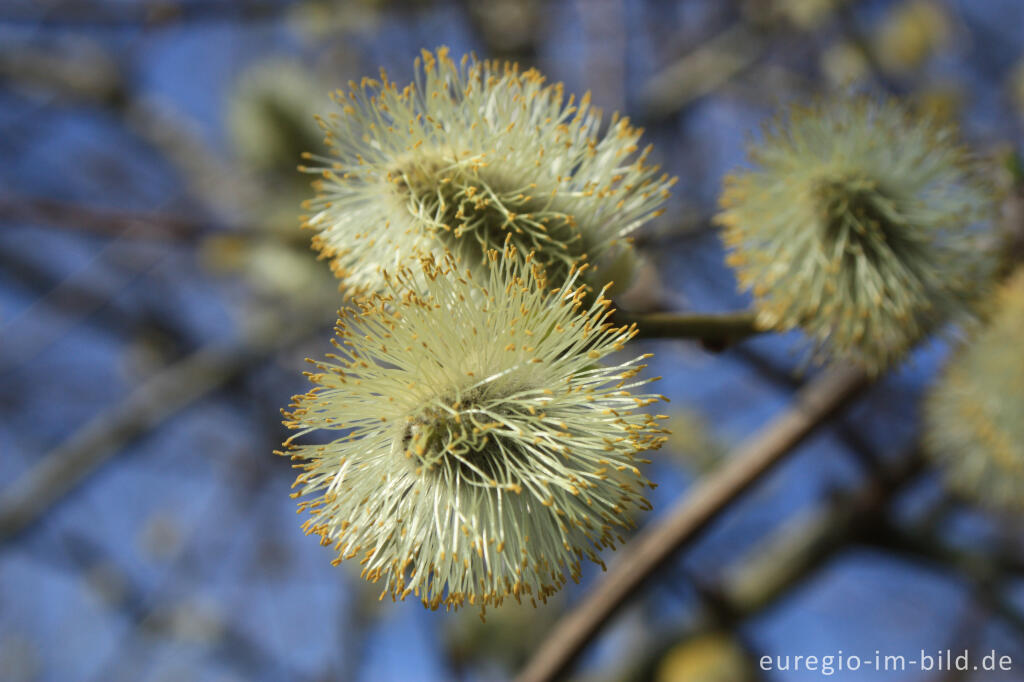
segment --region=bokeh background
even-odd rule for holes
[[[644,125],[658,161],[679,179],[667,214],[637,238],[646,262],[620,306],[633,310],[744,310],[711,221],[723,174],[744,162],[744,147],[763,121],[787,102],[856,89],[907,97],[908,105],[959,123],[972,146],[992,160],[993,177],[1009,190],[1000,221],[1021,225],[1019,155],[1024,149],[1024,3],[1014,0],[492,0],[3,0],[0,9],[0,674],[2,680],[506,680],[601,571],[594,567],[545,607],[492,610],[483,626],[475,612],[428,612],[416,601],[392,605],[299,528],[288,460],[271,455],[284,436],[279,410],[304,387],[304,357],[324,354],[340,297],[324,263],[317,262],[297,221],[309,181],[294,170],[300,153],[321,144],[312,114],[329,109],[328,91],[385,67],[396,82],[408,81],[421,47],[518,60]],[[1015,673],[848,673],[843,680],[1024,680],[1024,544],[1019,519],[985,512],[949,494],[917,457],[918,403],[950,351],[949,339],[928,344],[827,426],[745,497],[700,542],[657,575],[590,647],[573,674],[579,680],[810,680],[821,673],[758,672],[753,665],[762,654],[905,654],[949,648],[1012,655]],[[649,524],[728,454],[730,447],[778,414],[813,373],[800,334],[759,337],[716,354],[682,341],[639,341],[671,402],[675,435],[647,472],[659,483]]]

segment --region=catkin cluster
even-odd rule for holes
[[[633,510],[647,508],[641,453],[661,446],[666,433],[644,408],[662,397],[635,391],[651,380],[639,377],[646,355],[621,362],[603,362],[636,334],[636,328],[613,325],[605,287],[595,296],[591,273],[629,253],[628,234],[659,212],[672,181],[646,162],[649,151],[636,147],[641,132],[616,116],[605,135],[587,97],[577,103],[533,70],[467,58],[456,64],[443,48],[417,61],[415,83],[400,88],[383,73],[335,96],[340,110],[321,121],[330,151],[301,169],[319,175],[305,224],[354,305],[340,311],[334,353],[315,363],[312,391],[294,398],[284,423],[296,432],[281,452],[295,461],[300,511],[309,513],[305,529],[337,552],[337,561],[359,560],[363,575],[397,600],[412,594],[430,608],[499,605],[505,598],[544,600],[570,578],[578,579],[582,557],[601,562],[597,551],[621,541]]]
[[[621,540],[632,510],[647,508],[642,453],[660,447],[667,433],[645,409],[662,397],[643,392],[643,357],[607,362],[638,330],[612,323],[606,272],[630,260],[630,233],[659,213],[672,183],[637,146],[641,132],[615,116],[606,132],[586,96],[577,102],[534,70],[467,57],[456,63],[443,48],[417,59],[415,82],[400,88],[383,73],[336,94],[338,111],[320,120],[329,150],[299,169],[318,175],[305,224],[353,305],[340,311],[333,353],[315,364],[310,392],[295,397],[284,422],[296,432],[282,450],[300,471],[295,484],[308,531],[336,550],[337,561],[358,560],[363,575],[398,600],[413,594],[430,608],[499,605],[507,598],[544,599],[580,573],[580,561]],[[946,127],[913,118],[894,102],[847,98],[791,112],[750,153],[755,167],[727,178],[718,218],[741,286],[752,290],[762,328],[804,328],[824,351],[877,372],[897,361],[925,334],[974,306],[995,266],[983,229],[994,203],[976,163]],[[959,364],[979,366],[970,372],[953,369],[931,405],[937,457],[969,447],[979,454],[956,469],[962,480],[992,479],[1016,495],[1021,477],[1012,442],[1014,414],[987,399],[1004,376],[984,376],[988,355],[965,353]],[[1020,331],[1001,321],[989,335]]]

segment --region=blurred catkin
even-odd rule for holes
[[[796,107],[766,129],[763,141],[752,147],[749,155],[754,167],[726,177],[718,222],[723,226],[729,264],[735,268],[741,288],[753,290],[761,326],[783,330],[802,327],[828,355],[851,359],[874,373],[900,359],[921,336],[952,317],[969,310],[986,291],[995,260],[984,240],[994,205],[993,194],[971,154],[957,142],[954,129],[911,114],[896,102],[863,98],[842,98],[808,107]]]
[[[939,383],[933,388],[925,404],[925,443],[928,454],[945,475],[948,486],[966,497],[991,508],[1018,511],[1024,509],[1024,354],[1021,350],[1024,337],[1024,267],[1002,285],[991,303],[991,315],[987,322],[958,352]]]

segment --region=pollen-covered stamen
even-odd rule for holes
[[[537,260],[559,278],[584,257],[596,263],[615,249],[629,248],[624,238],[659,212],[673,180],[648,163],[649,149],[640,150],[636,144],[642,132],[615,115],[606,134],[599,133],[601,118],[585,96],[579,101],[564,95],[561,85],[548,85],[536,70],[521,71],[514,65],[465,58],[457,65],[443,48],[433,54],[426,51],[417,63],[416,83],[401,89],[386,79],[367,79],[335,97],[341,112],[321,120],[331,154],[308,157],[312,163],[300,169],[319,176],[304,224],[318,232],[313,243],[351,290],[380,290],[383,269],[394,271],[421,256],[450,250],[462,256],[468,266],[478,267],[486,250],[502,248],[507,233],[522,252],[537,251]]]
[[[601,295],[586,302],[577,281],[584,268],[571,268],[563,285],[549,289],[543,269],[531,257],[521,258],[508,239],[504,253],[490,252],[481,282],[451,257],[424,260],[418,273],[403,267],[387,277],[385,291],[361,300],[358,313],[346,312],[338,325],[337,353],[317,365],[310,377],[318,388],[296,399],[286,423],[300,435],[316,429],[342,430],[345,435],[325,445],[289,445],[303,470],[296,482],[300,495],[320,493],[320,497],[299,505],[313,516],[305,528],[336,548],[339,561],[359,557],[366,578],[384,581],[384,593],[399,599],[414,593],[429,607],[500,603],[505,597],[545,599],[569,578],[578,579],[580,558],[599,560],[595,550],[614,545],[630,522],[626,510],[648,508],[637,454],[660,446],[665,436],[654,418],[639,411],[661,397],[628,393],[646,382],[636,377],[644,357],[609,367],[598,360],[621,347],[636,331],[607,324],[608,302]]]
[[[522,184],[521,180],[504,175],[500,169],[475,170],[457,166],[439,171],[435,184],[417,187],[413,199],[419,209],[423,210],[435,229],[449,233],[456,238],[470,232],[477,243],[477,260],[481,260],[487,250],[500,248],[510,232],[518,248],[551,246],[564,251],[580,238],[572,214],[558,210],[554,196],[536,196],[538,186],[534,183]],[[538,261],[547,261],[549,257],[538,252]],[[450,242],[449,246],[456,247],[458,243]],[[559,257],[553,253],[550,258]]]
[[[456,399],[440,399],[408,418],[401,435],[402,443],[406,456],[413,458],[422,468],[423,473],[451,478],[458,478],[472,485],[515,487],[516,482],[510,474],[510,469],[523,465],[521,455],[515,447],[510,451],[496,444],[494,429],[501,426],[501,422],[495,421],[493,415],[507,416],[508,410],[500,401],[482,399],[479,390]]]
[[[564,281],[570,267],[586,258],[588,246],[573,214],[560,209],[558,193],[539,194],[539,188],[536,182],[522,183],[522,179],[503,171],[503,164],[482,164],[476,159],[465,161],[425,153],[404,158],[403,163],[390,173],[397,197],[444,246],[461,257],[468,263],[482,263],[487,251],[500,248],[508,238],[523,253],[536,252],[536,261],[546,268],[552,281]]]

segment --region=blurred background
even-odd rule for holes
[[[408,82],[418,50],[446,44],[454,51],[517,60],[645,126],[657,161],[680,178],[667,214],[637,237],[645,264],[619,306],[631,310],[741,311],[751,303],[738,293],[711,222],[723,174],[744,162],[745,145],[781,104],[851,88],[900,95],[922,111],[958,123],[1008,193],[1000,220],[1021,226],[1019,155],[1024,149],[1024,3],[1014,0],[435,0],[3,0],[0,17],[0,680],[499,680],[508,678],[598,575],[595,567],[544,607],[491,610],[484,626],[475,612],[428,612],[416,601],[393,605],[299,528],[288,461],[271,454],[285,436],[278,410],[305,388],[304,358],[325,353],[340,294],[298,226],[299,203],[312,192],[296,167],[301,151],[321,149],[313,114],[330,109],[327,92],[386,66],[394,81]],[[820,672],[758,672],[762,654],[905,654],[948,648],[1013,656],[1016,673],[852,673],[839,679],[1024,680],[1024,541],[1019,518],[989,512],[950,494],[917,455],[919,401],[949,354],[948,340],[929,343],[814,437],[736,505],[699,543],[658,574],[588,650],[573,674],[578,680],[818,680]],[[659,483],[649,524],[726,456],[730,447],[781,411],[808,377],[805,340],[788,334],[759,337],[716,354],[682,341],[643,341],[631,350],[656,352],[650,371],[671,400],[674,436],[647,471]]]

